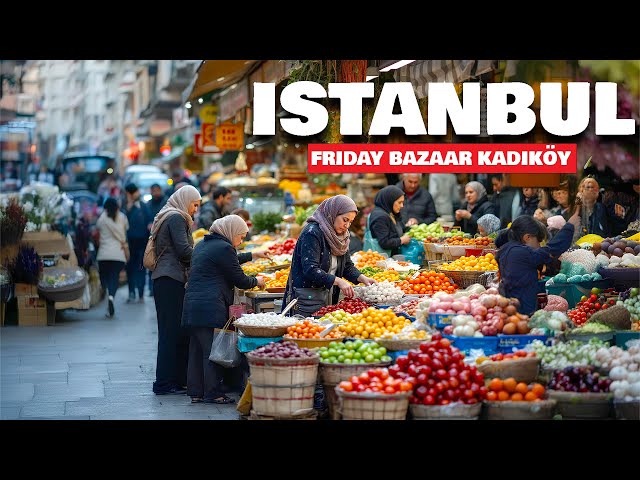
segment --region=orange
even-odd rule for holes
[[[489,391],[487,394],[487,397],[486,397],[488,401],[495,401],[498,399],[498,395],[497,393],[493,391]]]
[[[516,391],[517,381],[513,378],[509,378],[505,380],[504,379],[503,384],[504,388],[507,392],[512,393]]]
[[[527,384],[523,383],[525,382],[521,382],[516,385],[515,391],[524,395],[529,391]]]
[[[513,401],[523,401],[523,395],[520,393],[517,392],[512,394],[510,400]]]
[[[509,394],[505,391],[500,391],[498,394],[498,401],[504,401],[509,400]]]
[[[535,400],[538,398],[534,392],[530,391],[525,394],[524,399],[525,401],[530,402]]]
[[[503,381],[499,378],[494,378],[490,381],[489,386],[489,390],[496,392],[503,390]]]
[[[535,394],[537,398],[541,398],[545,393],[545,387],[542,385],[538,383],[534,383],[532,386],[532,390],[531,391]]]

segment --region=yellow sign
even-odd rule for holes
[[[221,125],[216,128],[216,138],[215,136],[216,145],[222,150],[244,150],[244,137],[243,124],[225,124]]]
[[[201,108],[199,113],[199,117],[202,123],[208,123],[215,124],[217,119],[218,106],[214,105],[206,105]]]

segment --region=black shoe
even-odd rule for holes
[[[113,317],[114,313],[114,307],[113,298],[114,297],[110,296],[108,298],[108,313],[110,317]]]
[[[180,387],[174,387],[168,390],[153,391],[157,395],[182,395],[187,393],[187,389]]]

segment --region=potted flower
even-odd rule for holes
[[[21,241],[27,222],[27,218],[21,205],[13,197],[0,207],[0,246],[16,245]]]

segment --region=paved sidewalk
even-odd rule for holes
[[[0,403],[2,419],[74,419],[121,420],[142,419],[203,420],[237,420],[239,416],[234,405],[191,404],[188,395],[157,396],[151,391],[154,379],[157,345],[157,325],[153,297],[144,297],[145,304],[125,304],[127,289],[124,285],[118,291],[116,298],[116,315],[111,320],[105,317],[106,301],[87,311],[59,311],[57,325],[48,327],[27,327],[7,326],[0,329]],[[237,400],[239,395],[228,394]]]

